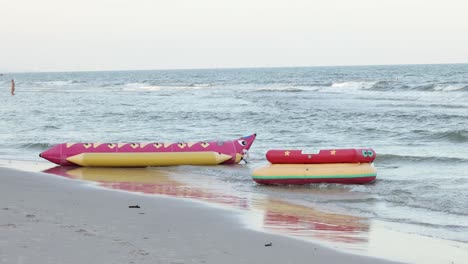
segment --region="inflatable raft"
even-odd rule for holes
[[[226,141],[194,142],[183,143],[179,142],[173,143],[64,143],[56,145],[40,154],[39,156],[54,163],[64,166],[118,167],[135,167],[158,166],[183,165],[203,165],[234,164],[240,162],[255,140],[256,134],[239,138],[234,140]]]
[[[363,184],[373,182],[376,178],[376,171],[372,163],[376,157],[375,150],[368,148],[360,149],[334,149],[320,150],[317,154],[307,153],[301,150],[271,150],[267,151],[266,156],[271,165],[256,169],[252,173],[253,180],[260,184],[275,185],[296,185],[318,183]]]
[[[334,163],[360,163],[364,162],[368,163],[373,162],[376,156],[374,149],[329,149],[327,150],[320,150],[317,154],[313,154],[305,153],[301,150],[270,150],[266,153],[266,157],[269,162],[273,164],[311,164]]]
[[[252,176],[253,180],[260,184],[275,185],[296,185],[316,183],[331,183],[354,184],[363,184],[373,182],[376,178],[376,170],[371,163],[327,163],[323,164],[272,164],[268,166],[256,169],[253,171]]]

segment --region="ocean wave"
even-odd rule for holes
[[[381,181],[372,188],[367,189],[362,192],[373,194],[377,196],[380,201],[392,204],[395,206],[412,210],[422,210],[426,212],[447,213],[453,215],[463,216],[468,215],[468,211],[466,209],[466,202],[465,195],[462,189],[454,189],[447,194],[444,190],[451,185],[441,184],[440,179],[436,178],[424,180],[418,179],[408,179],[410,178],[404,180],[388,179]]]
[[[437,139],[443,139],[452,142],[459,143],[468,142],[468,131],[466,130],[457,130],[453,131],[449,131],[436,133],[431,136],[432,138]]]
[[[60,129],[60,127],[53,125],[44,125],[42,128],[46,130],[53,130]]]
[[[114,83],[104,83],[99,85],[99,87],[109,87],[118,86],[122,86],[126,84],[125,82],[116,82]]]
[[[198,87],[202,88],[206,87],[210,87],[213,85],[209,83],[195,83],[193,84],[188,85],[191,87]]]
[[[468,162],[468,159],[460,158],[447,157],[431,156],[412,156],[406,155],[384,154],[377,154],[375,162],[378,163],[385,163],[390,162],[388,163],[403,162],[438,162],[449,163],[456,162],[454,163],[463,162]]]
[[[327,196],[328,199],[321,201],[316,201],[316,203],[327,204],[343,203],[350,204],[361,204],[359,203],[368,204],[378,202],[380,201],[380,199],[376,197],[369,197],[359,198],[339,199],[331,199],[328,197]]]
[[[406,87],[405,89],[407,90],[416,91],[439,92],[461,92],[468,91],[468,85],[464,84],[445,84],[430,83],[426,84],[420,85]],[[400,90],[404,90],[401,87]]]
[[[408,208],[425,210],[427,211],[441,213],[446,213],[459,216],[464,216],[468,215],[468,211],[466,209],[466,205],[461,201],[452,200],[456,197],[439,197],[435,200],[430,199],[424,200],[420,195],[417,200],[415,194],[407,195],[398,195],[386,194],[388,195],[382,196],[384,201]]]
[[[468,85],[463,83],[431,83],[415,85],[411,85],[398,80],[376,80],[374,81],[357,81],[339,82],[333,83],[330,87],[334,89],[343,90],[358,90],[381,91],[410,91],[433,92],[463,92],[468,91]]]
[[[418,85],[410,87],[409,90],[424,91],[430,91],[435,90],[436,85],[434,84],[421,84],[423,85]]]
[[[124,88],[122,89],[125,91],[151,91],[172,90],[197,90],[211,87],[211,85],[202,83],[200,84],[178,85],[150,85],[142,83],[126,83]]]
[[[259,88],[254,91],[259,92],[303,92],[307,90],[295,87],[278,87],[276,88],[270,87],[266,88]]]
[[[457,109],[462,109],[467,108],[468,105],[460,104],[454,104],[451,102],[446,104],[434,103],[424,104],[418,103],[414,103],[415,100],[399,99],[383,98],[363,97],[358,98],[361,100],[380,101],[390,101],[393,103],[385,103],[381,104],[381,106],[386,107],[396,108],[400,107],[409,108],[423,108],[427,107],[434,108]],[[447,115],[447,117],[461,117],[458,115]],[[407,102],[412,102],[411,104],[405,103]],[[405,102],[403,103],[400,102]]]
[[[435,92],[436,91],[468,91],[468,85],[448,85],[444,86],[440,85],[438,85],[434,87]]]
[[[329,87],[333,85],[333,83],[331,82],[322,82],[324,83],[318,82],[309,82],[311,83],[303,82],[296,82],[291,84],[289,84],[295,87]]]
[[[430,142],[434,143],[438,142],[461,143],[468,143],[468,130],[457,130],[437,131],[433,131],[425,129],[415,129],[415,130],[400,132],[402,133],[395,132],[394,135],[400,140],[406,140],[422,142]],[[411,119],[411,115],[401,114],[396,114],[392,116],[398,119],[415,120],[426,120],[429,118],[439,120],[454,120],[454,122],[462,121],[466,119],[466,117],[462,115],[455,115],[445,114],[426,116],[422,116]]]
[[[160,91],[161,89],[161,87],[159,86],[140,86],[136,87],[127,87],[123,88],[123,91]]]
[[[417,129],[419,130],[412,130],[407,138],[422,137],[427,140],[445,141],[449,142],[458,143],[463,143],[468,142],[468,130],[454,130],[434,132],[433,131],[425,130]],[[444,120],[450,120],[456,118],[464,118],[464,116],[452,115],[441,115],[439,119]]]
[[[373,84],[371,88],[368,90],[383,91],[404,90],[409,90],[409,86],[396,81],[390,81],[382,80],[384,81],[379,81]]]
[[[343,90],[348,91],[350,90],[369,89],[378,82],[376,81],[347,81],[345,82],[335,82],[331,85],[329,90]]]
[[[456,92],[468,91],[468,84],[445,84],[431,83],[416,85],[411,85],[403,82],[399,80],[376,80],[374,81],[356,81],[338,82],[334,83],[330,86],[330,90],[347,91],[358,90],[381,91],[406,91],[439,92]]]
[[[88,81],[80,80],[74,80],[70,82],[74,84],[79,83],[85,83]]]
[[[37,81],[33,82],[33,84],[41,86],[64,86],[72,84],[81,83],[83,82],[81,81],[69,80],[65,81],[58,80],[54,81]]]
[[[463,225],[443,224],[438,224],[425,222],[412,220],[413,219],[403,218],[389,218],[383,217],[382,220],[390,222],[401,223],[418,225],[419,226],[429,227],[438,228],[442,228],[454,231],[459,231],[463,230],[467,228],[468,227]],[[462,215],[466,215],[464,214],[459,214]]]
[[[23,144],[18,144],[17,147],[21,148],[19,149],[36,150],[40,150],[42,151],[47,149],[51,147],[56,144],[44,143],[21,143]]]

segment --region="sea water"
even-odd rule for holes
[[[40,161],[39,153],[55,144],[65,142],[148,142],[225,140],[256,133],[257,137],[250,151],[247,165],[240,166],[190,167],[191,171],[217,179],[221,183],[247,195],[262,194],[339,213],[344,213],[390,223],[401,231],[437,238],[468,243],[468,65],[423,65],[230,69],[40,73],[4,73],[0,78],[0,159],[34,161]],[[269,187],[257,185],[250,178],[251,169],[267,164],[264,153],[269,149],[306,149],[312,153],[324,148],[354,148],[371,146],[377,153],[375,164],[378,173],[377,182],[367,185],[346,185],[326,184],[302,186]],[[16,80],[16,95],[10,96],[10,79]]]

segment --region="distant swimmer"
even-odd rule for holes
[[[11,94],[13,97],[15,90],[15,83],[13,78],[11,81]]]

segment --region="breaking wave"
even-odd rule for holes
[[[461,83],[459,84],[439,84],[435,83],[423,84],[417,84],[411,85],[403,83],[397,80],[380,80],[378,81],[359,81],[339,82],[333,83],[328,86],[322,86],[322,88],[330,87],[326,90],[341,90],[345,91],[356,90],[384,91],[411,91],[434,92],[468,92],[468,84]]]

